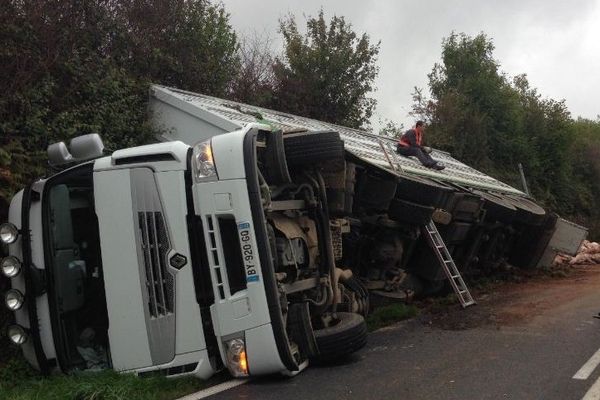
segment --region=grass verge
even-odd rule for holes
[[[369,331],[373,331],[382,327],[392,324],[396,322],[414,317],[420,312],[417,307],[413,305],[408,305],[401,303],[396,304],[390,304],[376,309],[368,316],[366,320]]]
[[[209,385],[209,382],[193,377],[169,378],[161,376],[152,376],[141,378],[131,374],[120,374],[111,370],[81,373],[74,375],[59,375],[47,377],[42,377],[34,371],[21,359],[14,359],[0,367],[0,400],[39,400],[43,399],[54,400],[72,399],[77,400],[119,400],[123,399],[160,400],[171,400],[195,392]]]

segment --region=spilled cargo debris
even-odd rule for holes
[[[558,254],[555,259],[554,264],[557,265],[566,264],[574,266],[577,265],[589,265],[600,264],[600,243],[586,240],[585,239],[578,250],[576,255],[572,256],[564,254]]]

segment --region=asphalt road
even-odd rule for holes
[[[323,367],[312,366],[292,379],[272,378],[256,380],[210,397],[210,399],[405,399],[537,399],[552,400],[582,399],[597,379],[600,389],[600,368],[583,368],[591,375],[586,379],[572,378],[600,347],[600,319],[593,318],[600,312],[600,267],[588,267],[567,278],[555,279],[537,279],[524,284],[506,284],[496,288],[493,294],[478,294],[479,304],[464,310],[454,307],[444,308],[372,333],[367,347],[339,365]],[[592,397],[593,388],[586,400],[599,397]]]

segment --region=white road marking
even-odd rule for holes
[[[229,381],[210,387],[189,395],[182,397],[176,400],[200,400],[219,393],[247,383],[250,379],[234,379]]]
[[[600,363],[600,349],[598,349],[592,356],[577,372],[572,378],[580,380],[586,380]]]
[[[600,376],[586,393],[582,400],[600,400]]]

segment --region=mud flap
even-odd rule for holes
[[[310,317],[309,306],[307,302],[292,304],[288,310],[288,324],[291,338],[299,347],[301,351],[306,357],[311,358],[317,357],[319,353]]]

